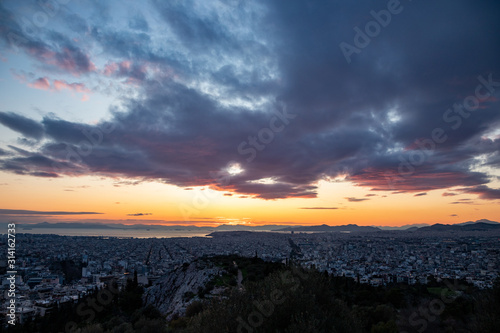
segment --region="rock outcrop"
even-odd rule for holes
[[[167,320],[170,320],[176,316],[183,316],[188,305],[199,297],[197,295],[200,290],[205,290],[207,283],[211,281],[216,277],[222,275],[225,271],[209,262],[197,261],[190,264],[186,264],[177,268],[163,277],[156,281],[155,285],[147,289],[143,296],[144,303],[154,305],[162,314],[167,315]]]

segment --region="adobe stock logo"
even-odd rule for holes
[[[383,9],[377,12],[373,10],[369,12],[374,19],[367,22],[364,27],[364,31],[357,26],[356,25],[353,29],[356,33],[353,39],[354,46],[346,42],[341,42],[339,46],[348,64],[350,64],[352,60],[351,58],[354,53],[358,54],[370,44],[371,40],[379,35],[383,28],[387,27],[392,22],[392,16],[399,14],[404,10],[399,0],[389,0],[387,4],[387,9]]]

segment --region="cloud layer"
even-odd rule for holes
[[[122,103],[110,107],[111,119],[93,125],[61,119],[49,114],[39,122],[8,110],[0,111],[0,123],[24,137],[39,142],[31,151],[12,146],[1,157],[1,169],[15,173],[43,177],[79,176],[88,174],[158,181],[183,187],[202,186],[267,199],[316,196],[318,180],[332,180],[339,176],[372,190],[410,192],[420,196],[431,190],[460,187],[462,192],[477,194],[482,199],[499,199],[498,189],[490,188],[493,172],[499,168],[500,45],[495,31],[500,31],[500,7],[496,1],[439,3],[402,2],[403,11],[348,63],[339,47],[340,42],[354,43],[355,27],[363,28],[371,20],[370,11],[379,11],[388,7],[385,1],[330,2],[278,1],[243,2],[221,1],[152,2],[151,7],[138,11],[124,24],[62,11],[57,14],[62,27],[59,31],[47,29],[35,35],[27,35],[15,10],[0,4],[0,31],[5,48],[17,48],[54,77],[63,74],[97,83],[108,78],[133,87],[138,94],[118,96]],[[89,92],[86,84],[41,76],[31,83],[35,88]],[[116,4],[94,4],[102,17],[108,15]],[[467,105],[478,92],[483,96],[473,108]],[[242,172],[232,173],[231,166],[237,164]],[[347,198],[351,203],[369,199]],[[12,33],[20,38],[13,42]],[[307,209],[335,209],[314,207]]]
[[[48,215],[52,216],[57,215],[88,215],[101,214],[103,213],[93,212],[77,212],[55,211],[46,211],[24,210],[4,209],[0,209],[0,215]]]

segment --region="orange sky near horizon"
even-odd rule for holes
[[[317,198],[294,198],[267,200],[245,197],[227,192],[211,191],[207,188],[199,187],[188,190],[171,185],[154,182],[147,182],[131,185],[117,179],[88,176],[72,178],[67,177],[53,179],[37,178],[0,173],[0,183],[2,187],[0,198],[3,208],[40,211],[93,212],[103,213],[98,215],[2,215],[3,222],[14,221],[21,223],[79,221],[105,223],[215,226],[221,224],[239,224],[258,225],[271,224],[314,225],[320,224],[337,225],[351,224],[389,226],[424,223],[442,223],[451,224],[480,219],[498,220],[498,208],[495,202],[477,199],[476,195],[457,193],[453,196],[442,196],[452,190],[436,190],[420,196],[410,193],[395,194],[383,191],[374,191],[354,185],[348,181],[332,182],[320,181]]]

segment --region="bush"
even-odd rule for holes
[[[194,301],[187,306],[186,311],[185,313],[186,317],[192,317],[197,314],[203,311],[203,304],[199,301]]]

